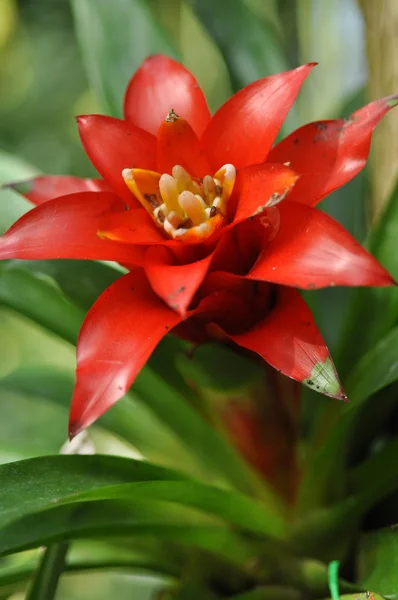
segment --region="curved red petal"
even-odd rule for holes
[[[234,191],[233,193],[237,200],[237,206],[234,218],[234,224],[259,214],[266,209],[279,203],[288,195],[293,188],[298,178],[297,174],[291,169],[285,165],[276,163],[263,163],[261,164],[253,165],[243,168],[238,171]]]
[[[286,288],[279,288],[275,306],[267,317],[246,333],[230,336],[237,344],[257,353],[272,366],[289,377],[303,383],[313,389],[328,396],[340,399],[346,399],[328,350],[322,337],[314,321],[310,310],[297,290]]]
[[[108,260],[131,263],[141,262],[142,251],[134,246],[123,244],[117,244],[97,236],[98,224],[105,214],[110,213],[115,210],[121,210],[123,203],[115,194],[107,192],[81,192],[50,200],[26,213],[0,238],[0,258],[38,259],[53,259],[58,258],[81,259]]]
[[[70,414],[69,432],[72,437],[96,420],[127,392],[134,379],[145,364],[158,343],[171,329],[181,321],[181,317],[162,302],[154,293],[141,269],[137,269],[116,281],[98,299],[88,313],[80,331],[77,348],[77,376]]]
[[[339,223],[315,208],[289,201],[281,203],[278,208],[281,216],[280,229],[274,239],[266,245],[257,262],[247,276],[251,279],[267,281],[305,289],[313,289],[337,285],[350,286],[384,286],[393,285],[394,281],[389,274]]]
[[[211,117],[204,95],[193,75],[179,63],[168,57],[161,55],[155,55],[146,59],[130,80],[126,92],[124,103],[125,118],[135,125],[151,133],[156,135],[159,127],[171,109],[174,109],[176,113],[189,122],[196,134],[200,137]]]
[[[216,170],[225,163],[231,163],[238,168],[261,162],[265,159],[289,110],[294,102],[302,84],[315,63],[311,63],[290,71],[266,77],[249,85],[232,96],[215,114],[204,132],[202,140],[203,147],[213,169]]]
[[[267,160],[271,161],[284,162],[288,161],[294,170],[301,175],[289,199],[298,202],[313,206],[328,194],[348,182],[364,168],[368,157],[373,129],[384,115],[398,102],[398,96],[375,101],[355,112],[349,118],[321,122],[311,123],[302,127],[283,140],[272,149]]]
[[[202,259],[183,265],[175,264],[175,257],[169,249],[161,247],[149,248],[145,255],[145,272],[153,290],[171,308],[184,317],[195,294],[206,275],[212,259],[212,254]]]
[[[33,204],[38,205],[61,196],[79,192],[90,191],[94,192],[99,191],[107,191],[112,192],[111,186],[103,180],[97,179],[88,179],[70,176],[40,176],[34,178],[13,183],[6,186],[13,189],[27,198]]]
[[[93,165],[101,175],[128,204],[136,205],[134,198],[123,180],[122,171],[126,168],[139,168],[151,170],[156,170],[156,137],[130,123],[115,118],[99,115],[85,115],[77,118],[80,136],[84,147]]]
[[[99,234],[105,239],[124,244],[151,245],[180,245],[179,243],[168,239],[162,234],[162,230],[156,226],[154,222],[145,209],[139,208],[126,211],[122,210],[104,215],[99,224]]]
[[[208,163],[201,148],[199,140],[193,129],[187,121],[181,118],[173,120],[164,120],[160,126],[157,137],[157,168],[158,172],[171,174],[172,168],[176,165],[180,165],[188,172],[191,177],[201,178],[210,173],[210,168]]]

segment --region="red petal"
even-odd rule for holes
[[[271,313],[260,323],[244,334],[230,336],[236,343],[257,353],[272,366],[289,377],[301,382],[315,390],[328,396],[340,399],[346,399],[329,353],[324,341],[305,302],[297,290],[286,288],[280,288],[275,306]]]
[[[77,380],[72,402],[69,429],[70,437],[74,435],[91,424],[127,392],[134,379],[145,364],[158,343],[182,318],[170,309],[155,295],[141,270],[136,270],[115,281],[99,298],[87,314],[79,336],[77,350]]]
[[[267,208],[279,203],[289,194],[295,184],[298,177],[296,173],[288,167],[282,164],[263,163],[258,165],[252,165],[239,170],[237,174],[237,178],[233,194],[237,199],[237,207],[234,219],[235,223],[239,222],[262,212]]]
[[[80,136],[84,147],[93,165],[101,175],[126,202],[133,205],[137,205],[121,176],[124,168],[139,168],[151,170],[156,170],[156,139],[147,132],[121,120],[110,117],[98,115],[85,115],[77,118]]]
[[[104,181],[99,179],[85,179],[77,177],[65,176],[41,176],[30,179],[14,183],[7,185],[24,196],[34,204],[38,205],[60,196],[86,191],[112,191],[112,187]]]
[[[60,197],[49,201],[33,209],[21,217],[0,239],[0,258],[41,259],[67,258],[72,259],[89,259],[108,260],[131,263],[140,262],[142,254],[141,249],[125,244],[118,244],[100,238],[97,234],[99,221],[103,218],[104,214],[116,210],[120,210],[124,203],[112,193],[106,192],[82,192]]]
[[[261,162],[265,159],[288,112],[293,104],[303,82],[315,63],[311,63],[294,70],[266,77],[249,85],[234,95],[216,112],[204,133],[202,140],[203,147],[212,167],[216,170],[225,163],[231,163],[238,168]]]
[[[153,220],[149,215],[146,210],[139,208],[140,209],[124,210],[104,215],[99,224],[99,232],[102,237],[117,242],[127,244],[149,244],[180,245],[179,243],[168,239],[162,234],[162,230],[156,226]]]
[[[159,127],[171,109],[174,109],[176,113],[189,122],[197,135],[200,137],[211,117],[205,98],[196,80],[191,73],[180,64],[172,59],[162,55],[155,55],[146,59],[130,81],[126,91],[124,106],[125,118],[135,125],[156,135]]]
[[[278,208],[282,217],[278,234],[265,248],[248,276],[252,279],[267,281],[307,289],[313,289],[337,285],[352,286],[388,286],[394,283],[387,271],[337,222],[317,209],[293,202],[282,202]]]
[[[288,199],[309,205],[314,205],[328,194],[348,182],[364,168],[368,157],[373,129],[379,121],[398,101],[398,96],[375,101],[355,112],[347,119],[340,119],[329,121],[311,123],[302,127],[280,142],[270,153],[267,160],[274,162],[289,162],[292,169],[302,175]]]
[[[171,121],[163,121],[159,129],[157,138],[158,142],[157,149],[157,168],[158,172],[171,174],[172,168],[176,165],[180,165],[185,168],[191,177],[201,178],[210,173],[210,168],[201,148],[198,138],[189,123],[181,118]]]
[[[159,247],[148,249],[145,258],[145,272],[153,290],[159,296],[175,311],[184,316],[196,292],[206,275],[212,259],[212,254],[203,259],[187,264],[180,265],[174,264],[175,260],[171,251],[166,248]]]

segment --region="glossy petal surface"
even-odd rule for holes
[[[135,125],[156,135],[159,127],[171,109],[183,118],[188,121],[198,136],[202,134],[211,117],[204,95],[192,74],[179,63],[172,59],[161,55],[156,55],[146,59],[138,70],[133,76],[128,85],[125,97],[124,108],[125,118]]]
[[[347,183],[364,168],[368,157],[373,129],[384,115],[397,103],[397,97],[393,97],[375,101],[355,112],[348,119],[341,119],[311,123],[302,127],[280,142],[270,153],[267,160],[279,162],[289,161],[291,168],[301,175],[289,199],[302,203],[313,206],[328,194]]]
[[[162,247],[148,249],[145,258],[145,272],[153,290],[171,308],[180,314],[184,316],[198,288],[205,277],[210,265],[212,258],[212,254],[200,260],[197,260],[191,263],[182,265],[176,264],[172,253],[169,249]]]
[[[49,201],[33,209],[21,217],[0,239],[0,258],[41,259],[67,258],[74,259],[111,260],[132,263],[141,261],[141,250],[125,244],[116,244],[97,236],[98,224],[105,214],[109,214],[114,210],[121,210],[123,203],[115,194],[107,192],[83,192],[57,198]]]
[[[127,392],[130,386],[160,340],[181,320],[180,316],[165,305],[153,292],[142,270],[135,270],[116,281],[98,299],[88,313],[79,335],[77,350],[77,379],[71,407],[69,431],[72,437],[96,420],[111,406]]]
[[[278,207],[281,217],[280,228],[276,236],[265,248],[248,276],[252,279],[262,280],[305,289],[313,289],[337,285],[352,286],[388,286],[394,283],[390,275],[341,225],[319,210],[293,202],[284,201]]]
[[[126,168],[140,168],[152,170],[156,170],[156,141],[155,137],[129,123],[110,117],[98,115],[85,115],[78,118],[79,133],[84,147],[93,165],[101,175],[128,204],[135,205],[135,201],[131,193],[128,189],[122,177],[122,171]]]
[[[198,138],[189,123],[183,119],[179,118],[174,121],[163,121],[159,129],[157,137],[157,170],[161,173],[167,173],[171,174],[172,168],[176,165],[181,165],[188,172],[191,177],[201,178],[210,173],[210,168],[208,163],[201,148]]]
[[[297,290],[286,288],[279,288],[275,306],[269,315],[245,334],[230,336],[236,343],[257,353],[272,366],[289,377],[301,382],[315,390],[332,397],[340,399],[346,398],[339,381],[330,355],[323,339],[313,319],[311,312]]]
[[[203,147],[213,169],[218,169],[222,164],[231,163],[238,168],[261,162],[266,158],[279,130],[297,95],[303,82],[314,65],[310,64],[294,70],[263,78],[249,85],[235,94],[216,112],[204,133],[202,140]]]
[[[294,186],[297,180],[297,174],[290,168],[282,164],[265,163],[258,165],[252,165],[239,170],[238,173],[234,193],[238,199],[234,222],[238,222],[261,213],[266,209],[279,203],[287,196]]]
[[[104,181],[99,179],[90,179],[68,176],[40,176],[31,179],[13,183],[8,186],[24,196],[35,205],[41,204],[57,197],[74,193],[88,191],[112,191],[111,186]]]

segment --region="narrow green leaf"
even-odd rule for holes
[[[75,19],[76,28],[89,80],[103,109],[109,114],[116,117],[122,116],[122,105],[124,93],[128,81],[141,62],[146,56],[157,53],[163,53],[178,59],[178,51],[164,30],[156,19],[154,14],[145,0],[78,0],[70,0]]]
[[[13,260],[9,262],[10,268],[19,267],[26,269],[39,277],[45,274],[56,282],[67,297],[85,311],[89,309],[103,291],[117,279],[121,276],[122,271],[109,265],[95,261],[75,260],[59,260],[25,261]]]
[[[252,556],[251,549],[226,527],[211,525],[181,523],[179,518],[176,523],[166,522],[162,516],[152,519],[148,516],[142,516],[134,505],[129,507],[119,502],[105,501],[97,501],[53,507],[12,520],[0,530],[0,554],[8,554],[66,540],[103,538],[127,538],[131,543],[135,537],[169,541],[185,546],[194,547],[215,554],[241,568]]]
[[[34,578],[33,584],[27,594],[26,600],[54,600],[58,584],[59,578],[64,570],[66,554],[69,546],[67,542],[59,544],[54,544],[46,548],[38,570]]]
[[[237,493],[211,487],[189,479],[185,479],[183,475],[145,462],[106,456],[53,456],[16,462],[0,466],[0,474],[3,492],[0,501],[0,524],[38,509],[42,510],[57,503],[67,503],[81,500],[140,499],[162,500],[193,507],[219,517],[240,527],[256,533],[279,537],[284,533],[284,522],[276,517],[265,504],[258,504],[249,498]],[[161,479],[166,480],[164,485],[159,484]],[[127,484],[135,481],[135,485]],[[178,485],[178,479],[182,485]]]
[[[84,317],[84,312],[71,301],[67,300],[51,279],[43,275],[34,274],[20,264],[5,263],[0,266],[0,302],[32,319],[70,342],[75,343],[77,334]]]
[[[286,70],[289,68],[283,49],[282,43],[276,31],[271,24],[260,20],[246,5],[242,0],[230,0],[227,5],[222,2],[215,2],[211,0],[190,0],[192,7],[218,44],[221,50],[229,70],[234,88],[238,90],[253,81],[270,74]]]
[[[345,385],[348,396],[354,406],[363,401],[374,393],[392,383],[398,379],[398,363],[397,359],[398,337],[398,327],[395,327],[385,336],[370,350],[365,354],[351,372]]]

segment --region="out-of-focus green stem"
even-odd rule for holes
[[[58,584],[59,578],[65,567],[65,559],[69,544],[66,542],[58,544],[54,544],[46,548],[44,555],[31,588],[27,596],[27,600],[54,600]]]
[[[369,73],[368,93],[370,98],[373,99],[398,93],[398,63],[396,59],[398,52],[398,0],[359,0],[366,26],[366,38]],[[371,216],[373,221],[377,220],[385,206],[393,185],[398,175],[398,112],[393,110],[384,118],[375,131],[372,147],[371,179],[372,183]]]

